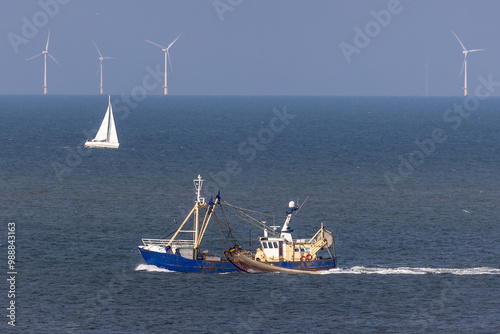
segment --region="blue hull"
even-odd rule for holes
[[[149,265],[155,265],[155,266],[173,271],[193,273],[226,273],[240,271],[227,260],[216,261],[188,259],[176,254],[170,253],[172,252],[162,253],[145,250],[140,247],[138,247],[145,261]]]

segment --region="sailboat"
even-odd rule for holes
[[[86,141],[84,147],[112,148],[118,148],[119,146],[115,124],[112,109],[112,105],[110,101],[110,97],[108,94],[108,107],[106,113],[99,129],[94,139]]]

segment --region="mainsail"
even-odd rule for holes
[[[112,110],[112,106],[110,100],[109,98],[109,101],[108,108],[106,114],[107,116],[109,113],[109,125],[107,133],[107,142],[112,143],[118,144],[119,142],[118,141],[114,118]]]
[[[97,134],[93,140],[94,141],[104,141],[108,139],[109,123],[110,108],[110,104],[109,103],[105,116],[97,133]]]

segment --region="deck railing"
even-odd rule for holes
[[[143,238],[142,241],[145,246],[152,245],[163,247],[166,247],[170,241],[170,239],[149,239]],[[193,240],[174,240],[171,245],[171,246],[179,248],[193,248],[194,244]]]

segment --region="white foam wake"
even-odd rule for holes
[[[413,275],[436,274],[468,275],[500,275],[500,269],[487,267],[463,268],[429,268],[407,267],[397,267],[393,268],[385,267],[373,267],[355,266],[351,268],[338,268],[317,272],[317,274],[368,274],[391,275]],[[143,264],[138,264],[134,271],[162,272],[171,273],[176,272],[167,269],[156,267],[158,266]]]
[[[469,275],[500,275],[500,269],[487,267],[465,268],[426,268],[404,267],[389,268],[387,267],[370,267],[357,266],[350,268],[338,268],[320,272],[320,274],[369,274],[392,275],[412,275],[435,274]]]
[[[135,271],[139,271],[158,272],[175,272],[167,269],[156,267],[158,266],[143,264],[139,264],[135,269]]]

